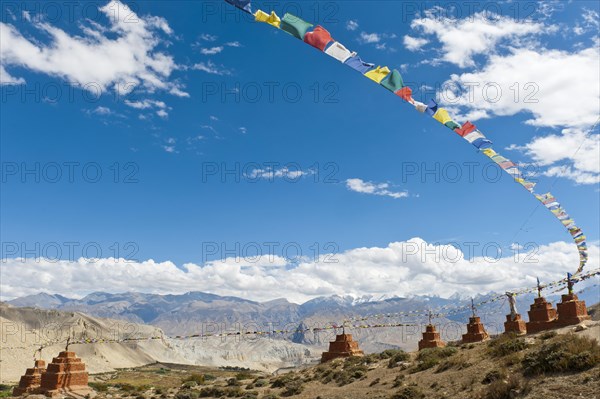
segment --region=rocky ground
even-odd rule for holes
[[[451,398],[488,399],[568,399],[573,398],[600,399],[600,348],[598,344],[600,322],[586,322],[584,327],[570,327],[526,337],[510,337],[505,335],[484,343],[463,345],[452,344],[445,348],[409,353],[398,350],[390,350],[362,358],[338,359],[326,364],[302,367],[280,375],[238,368],[215,368],[158,363],[146,366],[92,375],[90,385],[96,389],[98,399],[182,399],[215,398],[271,399],[288,397],[302,399],[425,399]]]

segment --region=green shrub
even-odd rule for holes
[[[546,331],[539,335],[538,338],[542,340],[547,340],[555,337],[559,334],[555,331]]]
[[[430,348],[424,349],[418,352],[417,359],[418,364],[417,365],[413,372],[423,371],[433,367],[439,364],[441,360],[449,357],[453,355],[457,352],[457,348],[453,347],[446,347],[444,348]]]
[[[119,384],[115,384],[114,386],[122,391],[128,392],[135,391],[136,389],[136,387],[131,384],[127,383],[117,383]]]
[[[592,368],[600,362],[600,348],[597,340],[586,337],[571,334],[556,337],[543,344],[542,347],[526,355],[522,361],[523,371],[525,375],[537,375],[546,373],[576,371],[582,371]]]
[[[494,357],[502,357],[514,353],[519,352],[527,348],[528,345],[523,338],[519,338],[515,335],[511,334],[504,334],[496,339],[492,340],[488,345],[490,355]]]
[[[254,385],[257,387],[263,387],[267,385],[268,385],[268,381],[264,379],[257,379],[256,381],[255,379]]]
[[[108,391],[109,385],[105,383],[97,382],[91,382],[87,384],[96,391],[99,392],[104,392]],[[0,390],[1,392],[1,388]]]
[[[481,396],[482,399],[513,399],[526,396],[530,389],[528,385],[523,385],[520,379],[515,376],[511,376],[506,380],[496,380],[490,383]]]
[[[481,383],[485,385],[490,384],[495,381],[504,379],[506,378],[506,374],[502,371],[498,370],[493,370],[489,372],[488,372],[481,382]]]
[[[235,378],[239,381],[251,379],[255,378],[254,377],[254,375],[249,372],[240,372],[235,375]]]
[[[285,397],[297,395],[301,393],[304,389],[304,387],[301,381],[297,380],[292,380],[294,381],[289,381],[285,386],[283,391],[282,391],[281,395]]]
[[[424,399],[425,395],[418,387],[414,386],[407,386],[409,387],[405,387],[397,393],[393,394],[390,398],[391,399]]]
[[[380,378],[376,378],[376,379],[372,381],[369,385],[369,387],[371,387],[380,383]]]
[[[288,383],[296,379],[294,373],[288,373],[277,377],[276,379],[271,381],[271,387],[274,388],[281,388],[285,387]]]
[[[469,362],[468,362],[465,356],[461,354],[456,355],[458,356],[452,356],[446,359],[442,360],[437,369],[436,368],[436,373],[440,373],[450,369],[461,370],[465,369],[473,365]]]
[[[201,385],[205,383],[205,376],[201,374],[192,374],[182,380],[182,383],[193,382],[197,384],[195,385]]]
[[[389,359],[388,366],[388,368],[393,368],[397,366],[399,362],[404,362],[410,360],[410,355],[402,350],[399,350],[394,352]]]

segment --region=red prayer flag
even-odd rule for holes
[[[312,32],[307,32],[304,38],[304,41],[312,46],[321,50],[322,52],[326,48],[327,44],[333,41],[332,37],[328,31],[319,25],[317,25]]]
[[[467,121],[462,127],[454,129],[457,134],[463,137],[477,129],[476,126],[471,123],[472,122]]]
[[[415,101],[412,97],[412,89],[409,87],[403,87],[394,93],[406,101],[411,103]]]

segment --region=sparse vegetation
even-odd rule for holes
[[[466,356],[462,354],[457,354],[456,356],[452,356],[441,361],[436,370],[436,373],[440,373],[451,369],[458,370],[462,370],[467,368],[473,365],[468,361]]]
[[[555,337],[550,339],[539,348],[526,355],[522,361],[523,371],[525,375],[537,375],[547,373],[551,373],[571,371],[581,371],[589,369],[600,363],[600,348],[596,339],[592,339],[588,337],[570,334]]]
[[[600,354],[597,342],[580,334],[552,336],[546,339],[535,339],[512,336],[502,336],[489,343],[475,346],[471,349],[464,345],[429,349],[410,354],[400,350],[391,350],[365,356],[336,359],[320,365],[299,368],[289,373],[273,376],[265,372],[237,369],[233,367],[218,369],[195,366],[157,365],[106,373],[89,384],[98,392],[97,399],[107,399],[109,394],[114,399],[198,399],[202,398],[223,399],[231,398],[244,399],[322,399],[333,398],[362,399],[366,397],[394,399],[410,399],[464,397],[479,399],[513,399],[544,398],[556,390],[557,396],[567,392],[573,397],[590,398],[595,395],[600,377]],[[543,379],[535,377],[529,385],[527,376],[534,376],[546,373]],[[0,395],[9,396],[11,387],[0,390]],[[559,373],[569,372],[568,379]]]
[[[492,370],[486,374],[481,383],[485,385],[490,384],[498,380],[506,379],[506,375],[504,371],[498,370]]]
[[[390,398],[391,399],[424,399],[425,395],[422,391],[422,390],[415,386],[409,386],[402,389],[397,393],[393,394]]]
[[[502,357],[514,353],[519,352],[527,348],[528,346],[524,339],[517,336],[513,334],[503,334],[503,335],[489,342],[488,346],[490,355],[494,357]]]
[[[529,391],[529,386],[525,384],[517,377],[513,375],[505,379],[498,379],[490,383],[487,388],[483,393],[480,399],[514,399],[526,396]]]
[[[457,348],[453,347],[448,347],[444,348],[430,348],[419,351],[416,359],[417,363],[416,367],[411,371],[417,372],[426,370],[438,365],[442,360],[451,356],[457,353]]]
[[[12,395],[12,391],[13,387],[9,385],[5,384],[0,384],[0,398],[11,397]]]
[[[97,382],[90,382],[88,385],[96,391],[99,392],[104,392],[108,391],[109,385],[105,383]]]
[[[393,351],[389,350],[381,354],[386,353],[385,357],[382,358],[384,359],[388,358],[387,356],[389,355],[388,367],[391,368],[397,367],[400,362],[405,362],[409,360],[410,360],[410,355],[407,353],[401,350]]]
[[[201,374],[193,373],[181,381],[184,383],[192,382],[197,384],[195,385],[201,385],[205,383],[205,376]]]

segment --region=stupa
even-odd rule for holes
[[[34,367],[27,369],[25,375],[21,376],[18,386],[13,389],[13,396],[20,396],[26,394],[30,394],[38,392],[41,385],[41,378],[43,373],[45,373],[45,360],[35,360]]]
[[[505,333],[512,334],[523,335],[527,333],[526,324],[518,312],[516,308],[516,294],[508,292],[506,294],[508,298],[509,303],[511,312],[509,315],[506,315],[506,322],[504,322]]]
[[[445,347],[446,343],[441,340],[440,335],[436,330],[435,326],[431,323],[426,326],[426,330],[423,334],[423,338],[418,342],[418,346],[419,350],[430,348]]]
[[[48,366],[46,372],[42,374],[40,391],[47,396],[52,397],[71,393],[82,396],[92,393],[88,385],[88,373],[84,364],[81,359],[76,356],[75,352],[69,351],[69,340],[65,349],[66,350],[59,353]]]
[[[556,323],[557,315],[556,310],[552,306],[541,294],[542,288],[538,279],[538,297],[535,299],[528,312],[529,318],[529,322],[526,323],[526,327],[527,333],[535,333],[546,330],[551,329],[556,327]]]
[[[489,334],[485,330],[484,326],[481,322],[480,317],[476,316],[475,311],[476,310],[472,299],[472,317],[469,318],[469,322],[467,326],[467,333],[462,335],[462,343],[472,343],[481,342],[489,339]]]
[[[351,334],[347,334],[346,335],[344,331],[341,335],[336,335],[336,340],[330,343],[329,347],[329,351],[323,352],[321,362],[322,363],[338,358],[342,358],[356,356],[360,357],[364,356],[364,352],[359,349],[358,342],[354,341]]]
[[[585,301],[580,301],[575,293],[573,293],[573,282],[571,278],[572,277],[569,273],[568,278],[568,294],[562,295],[561,302],[557,304],[558,318],[556,321],[557,326],[560,327],[578,324],[585,320],[590,320],[591,316],[588,315]]]

